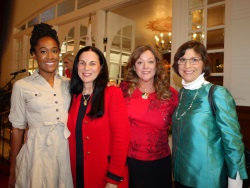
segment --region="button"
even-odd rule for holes
[[[56,109],[56,112],[60,111],[58,110],[60,109]]]
[[[59,117],[57,117],[57,120],[59,120]]]
[[[84,123],[87,124],[89,122],[85,120]]]
[[[90,155],[90,152],[85,152],[89,155]]]
[[[58,104],[58,101],[55,101],[55,104]]]
[[[87,136],[84,138],[87,140],[91,139]]]
[[[53,95],[56,96],[56,94]]]

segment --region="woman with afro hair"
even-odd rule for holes
[[[14,85],[11,100],[11,107],[9,119],[12,124],[11,153],[11,164],[9,182],[9,187],[24,188],[43,188],[69,188],[73,187],[69,156],[68,142],[68,138],[70,134],[67,127],[67,116],[70,99],[70,95],[68,89],[69,79],[60,76],[56,71],[58,66],[60,49],[57,33],[50,25],[43,23],[34,26],[30,40],[30,52],[38,64],[38,69],[32,75],[18,81]],[[24,130],[28,127],[28,138],[26,143],[22,145]]]

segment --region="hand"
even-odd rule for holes
[[[238,170],[237,172],[236,179],[232,179],[228,177],[228,188],[241,188],[243,185],[243,180],[240,179],[240,176]]]
[[[111,183],[107,183],[105,187],[106,188],[118,188],[118,185],[113,184]]]

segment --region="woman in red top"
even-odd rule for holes
[[[128,163],[130,179],[129,188],[162,188],[164,187],[171,188],[172,186],[171,161],[170,148],[168,144],[168,131],[171,120],[171,116],[178,103],[178,95],[176,90],[170,87],[168,80],[168,76],[163,64],[163,60],[161,54],[156,49],[149,45],[136,47],[129,59],[125,74],[125,82],[122,82],[120,86],[122,88],[128,112],[131,131],[131,140],[128,155]]]
[[[126,165],[126,160],[130,138],[130,132],[127,112],[124,99],[120,88],[112,86],[106,87],[108,80],[108,67],[103,53],[98,49],[92,46],[88,46],[81,49],[76,56],[73,67],[73,72],[70,84],[70,92],[72,96],[71,105],[69,110],[68,123],[68,127],[71,133],[69,139],[69,143],[71,166],[74,186],[78,188],[128,188],[128,173]]]

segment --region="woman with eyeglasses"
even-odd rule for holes
[[[205,47],[202,43],[195,41],[188,41],[179,47],[174,57],[173,69],[182,79],[183,88],[179,92],[179,104],[172,117],[172,127],[173,145],[172,152],[173,172],[176,188],[188,187],[203,188],[237,188],[242,187],[242,180],[247,178],[247,174],[245,165],[244,146],[241,135],[235,106],[235,102],[232,96],[226,88],[218,85],[214,88],[213,95],[213,101],[215,108],[215,115],[211,107],[208,97],[212,84],[205,80],[209,76],[211,63]]]

